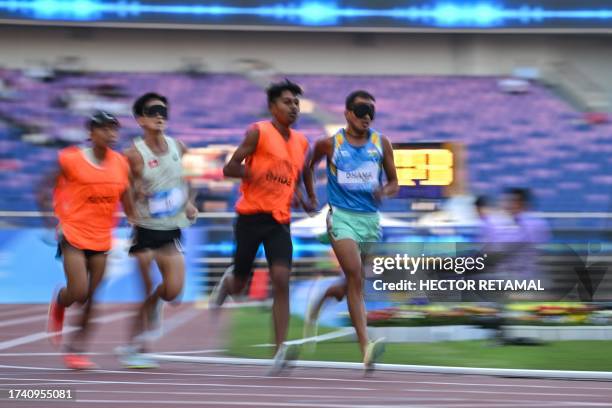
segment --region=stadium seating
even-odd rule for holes
[[[538,208],[545,211],[609,211],[609,191],[612,184],[612,159],[606,154],[612,151],[612,124],[592,126],[584,123],[582,115],[543,86],[535,84],[527,94],[507,94],[499,91],[495,77],[367,76],[298,75],[290,78],[303,85],[306,96],[341,122],[345,95],[356,89],[366,89],[376,96],[378,116],[375,125],[394,142],[421,141],[456,141],[464,144],[467,152],[467,166],[470,190],[477,194],[496,194],[506,185],[532,187],[538,200]],[[194,76],[178,74],[95,73],[76,76],[60,76],[48,83],[29,78],[18,70],[0,70],[0,76],[14,87],[12,97],[0,100],[0,184],[0,210],[35,210],[35,187],[54,164],[57,148],[83,138],[84,106],[68,108],[67,96],[73,93],[97,94],[106,106],[117,107],[122,125],[122,145],[140,133],[129,111],[133,99],[145,91],[156,91],[168,96],[170,101],[170,134],[177,136],[191,146],[239,142],[248,124],[267,116],[265,96],[261,88],[239,75],[221,74]],[[323,126],[308,116],[302,116],[299,126],[312,141],[324,134]],[[100,97],[108,88],[116,93]]]

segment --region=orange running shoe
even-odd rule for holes
[[[68,353],[63,356],[65,367],[76,370],[85,370],[98,368],[98,366],[90,360],[86,356],[72,353]]]
[[[52,298],[50,302],[48,312],[47,333],[53,334],[49,338],[49,340],[53,346],[58,347],[61,343],[64,318],[65,307],[58,302],[59,289],[54,290]]]

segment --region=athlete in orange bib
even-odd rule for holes
[[[88,323],[92,308],[93,295],[104,274],[106,263],[107,253],[111,248],[112,231],[117,222],[115,216],[120,200],[128,216],[132,214],[132,204],[127,193],[129,168],[126,159],[120,154],[110,149],[118,137],[119,121],[112,115],[105,112],[96,112],[87,123],[92,143],[90,148],[72,147],[61,150],[58,157],[59,171],[53,175],[55,179],[55,187],[53,201],[55,215],[58,220],[58,256],[62,256],[67,285],[54,293],[50,303],[47,330],[51,335],[50,339],[54,345],[60,346],[65,309],[75,302],[85,305],[78,325],[79,329],[65,346],[64,361],[67,367],[75,369],[92,369],[96,365],[81,353],[88,333]]]
[[[298,186],[308,150],[308,142],[303,134],[290,128],[297,119],[299,111],[299,97],[303,93],[299,85],[287,81],[270,85],[267,90],[268,106],[273,117],[271,121],[257,122],[248,129],[245,138],[224,168],[224,176],[242,178],[241,196],[236,205],[237,219],[235,226],[236,246],[233,265],[228,268],[222,279],[211,295],[211,307],[219,307],[229,295],[241,293],[245,287],[252,272],[253,263],[259,247],[263,242],[274,292],[273,315],[276,349],[275,363],[271,373],[279,372],[296,351],[283,344],[286,338],[289,318],[289,281],[293,251],[290,232],[290,208],[295,195],[299,195]],[[304,203],[305,208],[310,209],[309,204]]]

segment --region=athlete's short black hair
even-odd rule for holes
[[[268,105],[272,104],[277,98],[279,98],[284,91],[289,91],[295,96],[302,96],[303,92],[302,88],[297,84],[293,82],[286,78],[283,82],[271,83],[266,90],[267,96]]]
[[[158,100],[162,102],[169,108],[168,99],[164,96],[154,92],[148,92],[139,97],[134,103],[132,109],[133,114],[135,117],[144,116],[144,108],[149,101],[154,100]]]
[[[479,209],[481,208],[485,208],[490,206],[490,198],[484,195],[481,195],[477,197],[476,198],[474,202],[475,207]]]
[[[349,110],[353,107],[354,100],[360,97],[365,99],[369,99],[373,101],[377,101],[376,100],[372,94],[364,90],[357,90],[352,92],[351,92],[347,97],[345,101],[345,107],[348,111]]]
[[[528,205],[532,204],[533,198],[531,191],[528,188],[510,187],[504,190],[504,194],[513,196],[519,199],[524,205]]]

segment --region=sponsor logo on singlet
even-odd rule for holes
[[[377,164],[373,162],[365,163],[358,168],[354,170],[344,171],[338,168],[338,182],[342,185],[357,185],[362,184],[369,185],[373,184],[377,182],[378,178],[379,169]]]
[[[291,179],[288,177],[284,175],[275,173],[269,170],[266,174],[266,180],[272,182],[288,186],[291,186]]]

